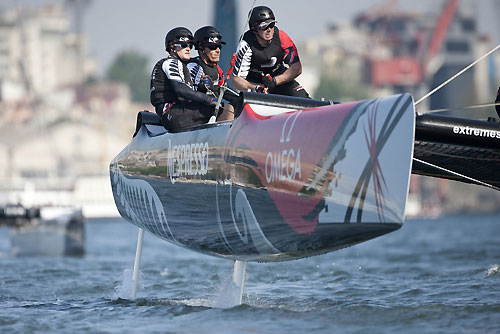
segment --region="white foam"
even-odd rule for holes
[[[227,276],[221,283],[213,300],[212,307],[217,308],[224,308],[222,309],[231,308],[240,305],[240,298],[241,288],[234,283],[231,275]]]
[[[133,270],[129,268],[124,270],[121,280],[121,284],[116,287],[115,288],[117,292],[117,297],[123,299],[132,300],[136,299],[133,296]],[[139,279],[137,289],[137,295],[142,289],[143,291],[143,286],[141,282],[142,272],[139,272]]]
[[[160,273],[161,276],[165,277],[169,275],[170,274],[167,267],[165,267]]]
[[[498,264],[494,264],[496,265],[492,265],[488,270],[487,269],[486,276],[492,276],[500,274],[500,265]]]

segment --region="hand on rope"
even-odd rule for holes
[[[201,84],[206,86],[210,86],[212,85],[212,81],[210,77],[206,75],[205,75],[201,78],[200,83]]]
[[[210,77],[205,75],[200,79],[200,81],[198,85],[198,91],[199,91],[206,94],[211,95],[214,97],[216,97],[215,91],[214,93],[212,90],[212,81]]]
[[[218,105],[219,101],[218,101],[219,99],[214,97],[214,98],[211,99],[210,105],[216,107]],[[221,102],[220,104],[223,106],[223,105]]]

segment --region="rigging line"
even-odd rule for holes
[[[227,90],[231,91],[233,93],[237,94],[236,92],[228,87],[228,82],[229,78],[226,79],[228,80],[224,80],[224,84],[220,87],[219,91],[219,95],[215,109],[216,110],[218,110],[221,105],[222,99],[225,92]],[[252,4],[251,10],[250,10],[242,32],[236,47],[237,49],[242,39],[246,29],[247,25],[249,26],[249,22],[251,15],[253,12],[255,6],[256,0],[254,0]],[[212,119],[212,117],[210,121],[211,123]],[[237,50],[236,48],[235,53]],[[228,72],[229,74],[229,69]]]
[[[232,92],[232,93],[236,93],[235,91],[229,88],[228,83],[229,78],[226,79],[228,80],[224,80],[224,84],[219,88],[219,95],[217,99],[217,103],[215,106],[215,110],[214,115],[211,116],[209,121],[207,122],[210,123],[215,123],[217,119],[217,117],[218,111],[222,103],[222,98],[224,97],[224,93],[228,90]],[[239,38],[238,43],[236,46],[236,51],[237,51],[244,34],[245,34],[245,30],[247,27],[247,25],[250,26],[250,16],[252,15],[256,0],[253,0],[252,6],[250,12],[248,12],[248,17],[243,27],[243,31],[240,36],[240,40]],[[233,60],[235,56],[236,58],[236,52],[233,55]],[[230,67],[231,69],[231,65],[229,65]],[[229,74],[229,69],[228,72]]]
[[[488,107],[496,106],[500,106],[500,102],[498,103],[488,103],[462,107],[452,108],[437,109],[422,111],[423,112],[418,112],[419,115],[422,115],[431,113],[444,112],[460,110],[473,109],[483,108]]]
[[[247,27],[247,24],[249,27],[249,22],[251,15],[252,14],[255,7],[256,1],[257,0],[254,0],[252,4],[251,9],[249,12],[247,19],[245,22],[245,26],[244,27],[241,35],[240,36],[238,44],[239,46],[239,41],[240,43]]]
[[[417,101],[415,102],[415,106],[427,98],[446,85],[461,75],[466,71],[477,64],[479,62],[500,48],[500,44],[481,57],[477,59],[472,63],[462,70],[434,89],[422,97]]]
[[[416,158],[413,158],[414,161],[418,162],[431,167],[447,172],[454,175],[468,180],[480,185],[482,185],[495,190],[500,191],[500,188],[470,177],[464,175],[453,171],[433,164]]]

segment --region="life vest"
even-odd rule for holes
[[[262,74],[269,74],[273,77],[283,73],[286,69],[285,64],[290,65],[299,61],[297,49],[290,37],[284,32],[275,27],[272,40],[268,45],[262,46],[258,43],[257,38],[254,32],[250,30],[245,33],[242,40],[239,45],[237,51],[233,75],[242,77],[253,83],[262,83]]]
[[[179,99],[177,95],[170,84],[171,80],[179,81],[193,88],[193,80],[190,74],[187,64],[174,57],[168,57],[160,60],[156,63],[152,71],[150,82],[150,98],[151,104],[155,106],[159,104],[177,102]]]
[[[224,83],[224,74],[222,70],[218,64],[211,65],[207,64],[199,57],[196,57],[192,59],[201,66],[204,75],[210,78],[212,84],[207,88],[213,92],[217,95],[219,94],[219,89]]]
[[[154,106],[168,102],[173,102],[176,100],[176,96],[173,91],[169,83],[167,76],[162,68],[163,64],[168,58],[163,58],[157,62],[153,68],[150,80],[150,103]]]

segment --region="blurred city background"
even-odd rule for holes
[[[179,25],[193,29],[210,24],[218,26],[228,44],[223,50],[222,67],[226,69],[245,24],[251,2],[222,0],[181,2],[167,1],[48,0],[38,1],[19,0],[0,3],[0,205],[21,204],[25,206],[66,205],[81,207],[85,217],[106,217],[118,215],[112,199],[108,170],[109,163],[129,142],[133,133],[137,111],[147,109],[154,111],[149,102],[149,74],[155,62],[164,56],[164,37],[167,31]],[[410,91],[416,100],[500,43],[500,0],[394,1],[312,1],[302,4],[282,0],[265,3],[257,0],[256,5],[269,5],[275,13],[280,28],[287,32],[297,45],[304,72],[297,80],[315,97],[349,101]],[[470,108],[477,105],[493,103],[500,80],[500,52],[496,52],[419,105],[419,113],[430,110],[457,116],[480,119],[496,116],[494,107]],[[412,176],[407,213],[412,216],[437,216],[445,213],[465,211],[495,211],[500,209],[500,194],[487,188]]]

